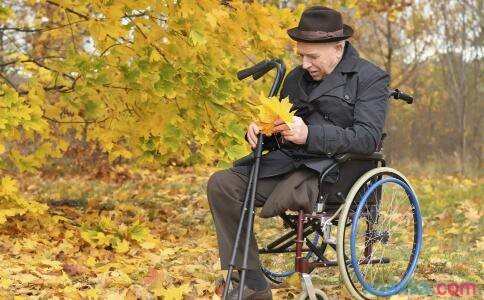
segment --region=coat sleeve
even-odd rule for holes
[[[387,111],[389,93],[388,88],[390,77],[386,72],[378,69],[378,72],[364,72],[364,74],[373,74],[362,81],[358,88],[357,98],[354,108],[354,118],[352,127],[343,128],[329,124],[319,125],[308,125],[308,135],[305,146],[308,152],[318,154],[331,156],[338,153],[346,153],[371,154],[376,150],[381,138]]]

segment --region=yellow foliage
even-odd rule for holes
[[[275,6],[235,1],[223,6],[218,0],[164,2],[148,0],[144,1],[61,1],[58,7],[41,2],[31,9],[34,16],[48,16],[54,20],[66,18],[65,9],[71,9],[86,15],[88,19],[69,13],[73,26],[66,26],[39,33],[38,38],[49,49],[47,55],[60,58],[49,60],[47,69],[31,62],[19,63],[18,68],[29,72],[31,80],[24,88],[31,92],[21,97],[11,89],[7,96],[21,103],[26,99],[34,105],[21,107],[15,114],[18,121],[6,125],[3,120],[9,120],[0,107],[0,128],[22,126],[32,132],[37,132],[47,139],[51,139],[52,150],[31,156],[13,155],[16,165],[26,171],[40,167],[51,155],[59,156],[68,148],[62,135],[73,131],[79,139],[86,138],[88,142],[97,142],[108,154],[111,162],[118,157],[144,161],[157,161],[164,165],[173,160],[190,164],[217,160],[228,162],[244,153],[246,145],[243,136],[225,132],[225,127],[217,121],[226,116],[235,129],[241,130],[245,121],[251,120],[251,107],[243,99],[257,94],[252,86],[235,79],[236,71],[251,64],[247,59],[248,53],[256,59],[271,57],[290,58],[284,47],[291,43],[284,29],[297,23],[296,16],[288,9],[280,9]],[[79,41],[76,51],[59,51],[56,44],[72,45],[73,40],[89,36],[94,40],[87,49],[83,49],[84,42]],[[15,59],[32,60],[27,54],[12,53],[5,61]],[[63,87],[63,91],[72,86],[75,80],[74,90],[64,93],[52,88],[53,83]],[[24,27],[32,26],[20,20],[10,20]],[[92,122],[84,134],[84,122]],[[144,16],[125,17],[143,12]],[[267,32],[261,33],[259,28],[266,28]]]
[[[114,248],[117,253],[121,253],[122,254],[127,252],[130,250],[129,243],[127,240],[120,240],[122,241],[117,240],[116,241],[114,244]]]
[[[33,200],[29,200],[25,198],[19,194],[17,182],[12,177],[6,176],[0,179],[0,225],[5,223],[8,217],[12,217],[18,215],[22,215],[26,213],[30,213],[35,215],[43,214],[47,210],[47,206],[44,204],[40,204]]]
[[[6,287],[10,290],[30,292],[35,296],[46,292],[46,298],[62,297],[86,299],[90,296],[102,299],[119,296],[137,295],[142,299],[158,296],[165,299],[181,299],[185,297],[208,299],[214,296],[214,282],[225,274],[221,272],[217,248],[217,241],[204,191],[208,177],[214,170],[205,168],[196,169],[166,168],[153,171],[137,170],[132,179],[122,184],[67,177],[51,180],[35,176],[23,178],[24,183],[44,199],[61,198],[76,198],[89,186],[87,198],[93,199],[87,208],[58,207],[56,212],[65,216],[57,222],[49,223],[44,218],[41,223],[43,227],[34,234],[21,228],[28,222],[15,222],[12,226],[17,230],[21,230],[22,236],[1,234],[7,232],[3,226],[0,235],[0,246],[9,249],[10,255],[4,256],[0,263],[0,287]],[[416,188],[425,222],[424,227],[424,239],[427,251],[423,251],[416,276],[429,279],[448,274],[454,274],[467,281],[477,280],[483,264],[466,264],[465,261],[478,261],[483,247],[483,240],[480,234],[480,188],[478,179],[453,177],[410,178]],[[287,279],[287,288],[273,291],[276,298],[287,298],[300,292],[300,279],[296,273]],[[256,217],[255,234],[260,242],[281,227],[273,228],[271,223],[263,223]],[[99,210],[97,202],[110,201],[119,200],[111,210]],[[343,286],[331,289],[332,296],[341,298],[345,294]],[[330,274],[323,279],[332,284],[340,281],[337,274]],[[6,193],[17,193],[14,188],[6,188]],[[12,186],[7,179],[7,187]],[[86,291],[85,286],[93,287]]]
[[[158,288],[153,290],[153,291],[156,296],[160,296],[167,300],[175,300],[182,299],[184,294],[190,291],[191,289],[189,285],[188,284],[184,284],[178,287],[174,287],[174,286],[166,288]]]
[[[273,134],[274,122],[278,119],[282,119],[290,128],[293,121],[294,113],[290,111],[292,105],[287,97],[279,101],[277,97],[270,98],[265,96],[261,93],[258,99],[258,104],[256,108],[258,109],[258,115],[256,116],[257,122],[261,129],[263,133],[269,136]]]

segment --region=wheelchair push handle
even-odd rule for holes
[[[410,95],[402,92],[398,89],[394,89],[396,90],[392,91],[390,95],[395,99],[400,99],[404,101],[408,104],[412,104],[414,100],[414,98]]]

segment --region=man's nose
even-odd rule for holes
[[[303,69],[308,70],[311,65],[309,61],[307,60],[309,59],[303,58],[302,63],[302,65]]]

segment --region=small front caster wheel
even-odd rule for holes
[[[323,291],[319,289],[315,289],[314,291],[316,296],[316,299],[321,300],[327,300],[329,299],[327,295]],[[298,300],[309,300],[310,298],[307,291],[305,291],[298,296]]]

